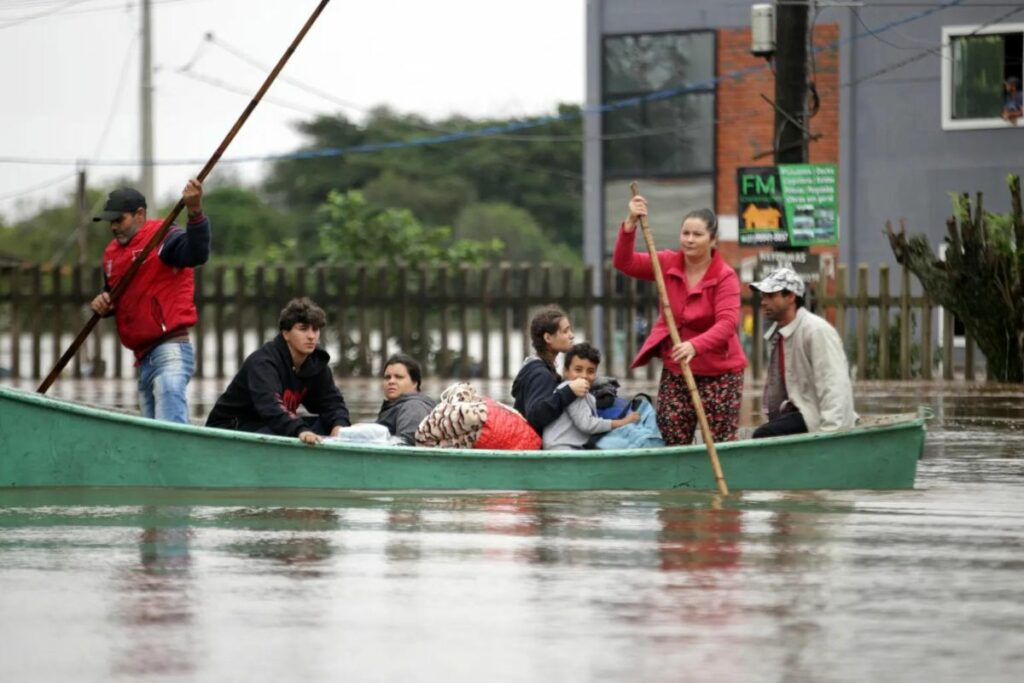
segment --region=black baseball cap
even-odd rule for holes
[[[132,188],[121,188],[110,192],[103,210],[99,215],[93,217],[93,221],[114,221],[120,219],[123,213],[134,213],[140,208],[147,208],[146,200],[143,194]]]

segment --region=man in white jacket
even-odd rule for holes
[[[761,308],[766,317],[775,322],[765,335],[772,347],[762,404],[769,421],[755,429],[754,438],[818,431],[836,431],[853,427],[857,419],[853,406],[853,396],[848,365],[842,341],[836,331],[827,321],[804,308],[805,284],[792,269],[781,267],[750,287],[761,293]]]

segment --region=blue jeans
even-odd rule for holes
[[[158,346],[145,355],[140,363],[138,386],[140,406],[144,417],[173,422],[189,423],[187,395],[188,384],[194,372],[194,352],[190,342],[170,342]]]

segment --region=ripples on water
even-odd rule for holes
[[[693,493],[392,494],[298,491],[0,491],[0,680],[520,680],[1017,681],[1024,667],[1024,505],[1022,501],[1024,403],[1017,389],[868,384],[858,387],[858,410],[867,413],[904,411],[923,400],[937,409],[914,491],[743,493],[729,498]],[[374,413],[380,398],[367,386],[345,393],[360,417]]]

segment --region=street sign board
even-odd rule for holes
[[[838,241],[839,231],[836,172],[835,164],[784,164],[770,167],[742,167],[737,169],[739,232],[739,244],[749,246],[790,246],[835,245]]]

